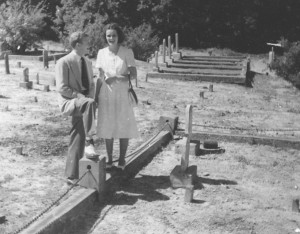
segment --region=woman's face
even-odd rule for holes
[[[118,36],[117,31],[112,29],[108,29],[106,32],[106,39],[108,43],[108,45],[117,45],[118,43]]]

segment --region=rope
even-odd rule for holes
[[[254,128],[250,128],[234,127],[217,126],[213,125],[206,125],[194,123],[191,125],[207,128],[213,128],[220,129],[231,130],[248,131],[253,131],[270,132],[293,132],[300,131],[300,129],[269,129],[265,128],[265,129]],[[179,122],[180,124],[184,124],[183,122]]]
[[[17,230],[11,233],[12,234],[17,234],[24,230],[37,220],[54,206],[58,204],[58,202],[68,194],[70,190],[72,190],[83,178],[90,170],[87,170],[68,190],[60,196],[57,200],[52,203],[38,215],[35,217],[30,221]],[[38,234],[44,230],[42,230],[37,233]],[[51,223],[50,223],[46,226],[48,227]]]
[[[54,206],[58,204],[58,202],[68,194],[83,178],[89,171],[90,173],[90,169],[88,169],[72,186],[55,201],[52,203],[45,209],[39,214],[27,223],[17,230],[9,234],[17,234],[24,230],[37,220],[47,212]],[[130,157],[137,154],[138,153],[146,148],[150,146],[153,141],[166,127],[167,126],[169,127],[171,131],[170,132],[172,136],[172,140],[174,138],[173,131],[172,127],[168,121],[167,121],[161,129],[152,137],[147,141],[149,143],[147,144],[146,144],[142,147],[139,148],[130,154],[127,155],[126,158]],[[41,233],[42,231],[50,225],[53,223],[51,222],[42,230],[40,230],[37,234]],[[119,160],[116,160],[112,162],[115,162]],[[95,180],[94,176],[93,177]]]

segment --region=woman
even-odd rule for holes
[[[129,83],[129,79],[137,79],[137,69],[136,71],[134,56],[132,50],[121,46],[121,44],[124,40],[124,34],[118,25],[114,23],[106,25],[103,37],[109,46],[99,50],[97,57],[96,66],[99,70],[99,74],[103,82],[99,95],[98,118],[98,123],[97,127],[98,131],[98,136],[105,139],[108,158],[107,168],[111,168],[113,164],[112,156],[114,139],[119,139],[120,143],[120,153],[119,157],[118,168],[125,169],[125,157],[129,140],[129,138],[138,138],[138,132],[133,110],[133,106],[130,104],[128,93]]]

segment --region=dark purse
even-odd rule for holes
[[[129,86],[128,93],[130,102],[134,105],[137,105],[138,103],[138,99],[136,94],[134,90],[131,82],[130,77],[129,78]]]

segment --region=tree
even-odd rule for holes
[[[43,2],[41,2],[35,6],[30,5],[30,2],[24,1],[17,1],[9,0],[0,6],[0,38],[4,39],[10,46],[13,53],[19,53],[23,54],[27,48],[40,40],[39,34],[43,29],[45,25],[44,18],[48,15],[44,11],[44,7]]]

